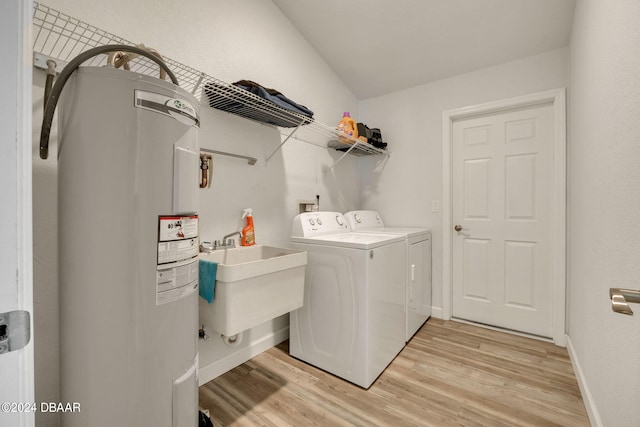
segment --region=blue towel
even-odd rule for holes
[[[215,289],[217,268],[217,264],[218,263],[201,259],[199,261],[199,295],[209,303],[212,303],[215,296]]]

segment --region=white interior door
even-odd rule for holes
[[[454,317],[547,337],[553,337],[553,308],[554,299],[552,250],[553,200],[553,147],[554,113],[552,103],[454,120],[452,127],[452,224],[455,228],[452,241],[452,313]]]

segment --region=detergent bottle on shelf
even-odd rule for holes
[[[246,226],[242,229],[241,246],[251,246],[255,244],[255,235],[254,224],[252,214],[252,208],[248,208],[243,210],[242,218],[245,219],[246,217]]]
[[[351,117],[349,112],[344,112],[343,117],[340,121],[338,127],[339,132],[346,134],[354,138],[354,139],[358,139],[358,131],[356,121]],[[343,143],[354,143],[347,138],[340,138],[339,136],[339,141]]]

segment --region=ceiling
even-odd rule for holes
[[[555,49],[567,46],[569,42],[575,0],[272,0],[276,5],[340,77],[359,100],[366,99]]]

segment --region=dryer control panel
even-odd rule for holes
[[[322,212],[307,212],[297,215],[294,219],[292,227],[292,236],[301,237],[309,237],[328,234],[333,234],[344,233],[352,231],[345,218],[342,213],[321,211]]]
[[[361,211],[351,211],[344,214],[347,221],[351,228],[355,231],[362,229],[381,228],[385,226],[378,212],[369,210],[363,210]]]

